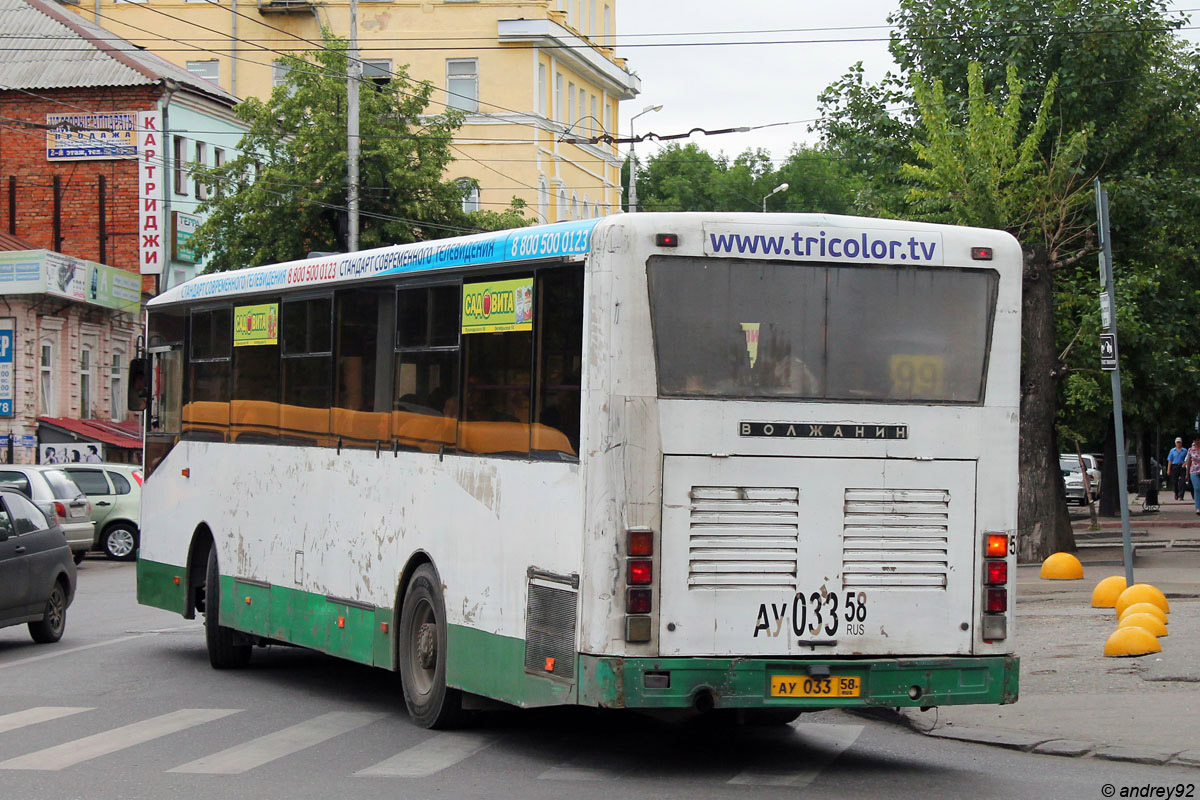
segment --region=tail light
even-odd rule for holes
[[[1010,544],[1009,534],[991,533],[985,535],[983,574],[984,592],[983,612],[981,623],[981,636],[986,643],[1005,639],[1007,634],[1007,623],[1008,599],[1007,586],[1009,574],[1007,562]]]
[[[654,566],[652,557],[654,552],[654,534],[652,529],[647,527],[633,527],[626,530],[626,552],[625,641],[632,643],[644,643],[652,640],[652,623]]]
[[[59,501],[54,501],[53,506],[56,516],[62,519],[66,519],[68,517],[68,513],[65,504]]]
[[[986,604],[985,608],[988,613],[1005,613],[1007,610],[1007,588],[990,588],[986,590]]]

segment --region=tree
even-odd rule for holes
[[[917,163],[901,165],[900,175],[913,183],[907,195],[919,215],[947,222],[1002,229],[1016,235],[1024,253],[1022,317],[1023,362],[1019,433],[1019,555],[1025,561],[1040,561],[1051,553],[1075,549],[1058,456],[1055,422],[1057,386],[1053,292],[1055,271],[1078,260],[1084,251],[1077,248],[1088,225],[1081,215],[1090,196],[1079,171],[1091,130],[1077,131],[1057,141],[1048,160],[1042,159],[1040,147],[1049,125],[1057,78],[1051,77],[1028,126],[1023,111],[1024,84],[1012,66],[1008,69],[1005,100],[1001,108],[993,105],[984,88],[981,66],[976,61],[969,65],[966,120],[958,122],[947,102],[941,78],[929,84],[921,73],[911,75],[923,138],[912,144]]]
[[[214,190],[200,210],[209,215],[193,239],[211,272],[305,257],[309,251],[346,251],[346,42],[326,33],[323,47],[306,58],[286,56],[287,76],[266,102],[252,97],[240,103],[235,112],[250,128],[239,143],[239,156],[218,167],[198,173]],[[366,248],[528,224],[520,200],[503,212],[462,212],[462,199],[474,182],[447,180],[444,176],[453,159],[449,144],[462,119],[461,111],[425,116],[432,86],[412,83],[401,67],[387,82],[360,82],[360,247]]]
[[[979,62],[983,86],[1003,87],[1010,67],[1025,81],[1024,93],[1042,97],[1052,76],[1060,80],[1047,131],[1091,131],[1090,143],[1079,165],[1081,175],[1099,175],[1111,193],[1118,297],[1117,319],[1120,336],[1127,430],[1146,429],[1164,414],[1174,426],[1200,406],[1200,382],[1186,379],[1200,371],[1194,342],[1200,338],[1200,297],[1192,287],[1200,283],[1200,263],[1193,244],[1199,234],[1194,164],[1200,155],[1196,133],[1200,107],[1196,53],[1186,49],[1172,33],[1182,23],[1167,17],[1162,0],[900,0],[891,50],[901,70],[875,85],[866,83],[857,67],[825,92],[820,129],[826,149],[841,156],[862,187],[854,205],[859,212],[884,215],[913,216],[903,165],[914,163],[916,147],[927,131],[916,122],[910,75],[919,72],[930,86],[940,78],[948,112],[961,121],[969,98],[969,62]],[[1085,259],[1070,263],[1066,253],[1059,253],[1052,286],[1028,287],[1053,291],[1054,346],[1024,351],[1025,375],[1054,375],[1059,397],[1058,424],[1067,436],[1103,439],[1111,421],[1108,376],[1097,369],[1094,342],[1099,323],[1095,261]],[[1064,519],[1060,502],[1050,508],[1022,510],[1045,522]],[[1038,147],[1048,164],[1062,138],[1047,134]],[[1105,481],[1114,486],[1117,466],[1111,457],[1105,461]],[[1038,107],[1026,102],[1021,113],[1029,126]]]

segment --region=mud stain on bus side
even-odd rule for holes
[[[467,466],[459,466],[454,469],[454,476],[460,487],[491,512],[498,517],[497,509],[500,501],[500,492],[498,472],[494,465],[482,463],[478,463]]]

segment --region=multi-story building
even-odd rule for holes
[[[448,107],[464,110],[466,119],[453,143],[452,178],[475,179],[479,189],[464,194],[464,209],[502,210],[517,196],[540,221],[589,218],[621,209],[620,155],[615,144],[566,143],[562,138],[583,139],[618,131],[618,101],[637,96],[641,82],[613,52],[617,0],[361,0],[358,5],[358,33],[364,80],[385,81],[404,69],[413,80],[428,81],[434,88],[429,111],[434,114]],[[76,0],[69,6],[83,16],[240,97],[267,97],[285,74],[280,57],[322,46],[322,28],[347,38],[350,18],[349,0],[116,0]]]

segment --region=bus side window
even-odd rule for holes
[[[232,378],[232,398],[229,404],[230,439],[250,443],[268,443],[277,441],[279,436],[280,353],[278,341],[278,327],[279,299],[274,299],[272,303],[256,299],[246,305],[234,306]]]
[[[194,310],[191,316],[190,355],[188,362],[188,398],[183,410],[183,431],[186,438],[210,441],[224,441],[228,435],[230,412],[230,398],[232,326],[232,311],[230,307]]]
[[[340,290],[335,297],[335,321],[336,375],[334,403],[331,416],[332,434],[345,447],[373,448],[390,440],[391,380],[392,337],[394,292],[383,289]]]
[[[394,392],[392,419],[392,437],[401,449],[436,452],[456,447],[458,409],[459,371],[460,286],[458,284],[398,290],[397,295]]]
[[[462,452],[501,455],[527,455],[530,450],[533,351],[533,334],[531,330],[491,330],[486,324],[481,332],[463,333],[463,370],[464,374],[463,405],[458,433],[458,447]],[[521,311],[517,311],[517,300],[508,301],[516,291],[505,278],[498,278],[481,283],[464,285],[463,293],[489,297],[492,307],[484,313],[494,320],[528,313],[529,305],[522,300]],[[521,285],[528,286],[533,283],[532,277],[521,279]],[[506,322],[497,322],[492,327],[512,327]],[[497,287],[496,297],[492,299],[489,286]]]
[[[536,292],[538,341],[537,346],[537,380],[535,418],[532,434],[534,451],[557,457],[577,457],[580,431],[584,274],[581,266],[541,271]]]
[[[283,441],[291,444],[321,446],[330,446],[330,424],[332,392],[332,296],[284,301],[281,310],[282,356],[281,377],[280,435]]]

